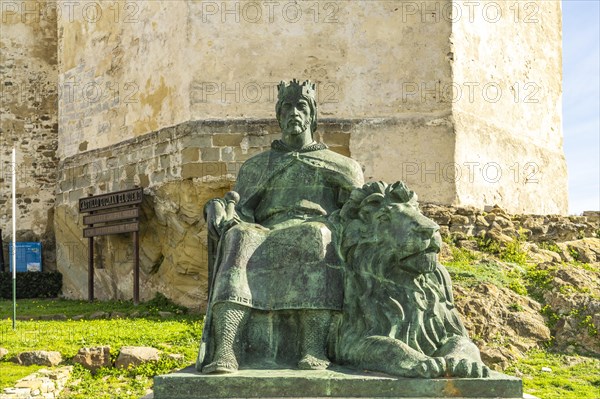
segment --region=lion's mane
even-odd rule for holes
[[[402,269],[402,259],[412,254],[406,247],[406,237],[417,234],[414,230],[427,221],[429,225],[438,226],[418,212],[417,196],[400,182],[390,185],[380,182],[366,184],[354,190],[339,214],[342,227],[341,251],[346,264],[344,307],[338,330],[335,354],[338,360],[346,364],[353,356],[351,351],[356,351],[361,339],[376,336],[389,337],[402,341],[413,349],[430,357],[449,337],[467,335],[454,307],[449,276],[445,268],[436,261],[431,272],[419,273]],[[399,231],[390,224],[395,220],[407,221],[405,231]]]

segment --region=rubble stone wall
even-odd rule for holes
[[[56,181],[58,129],[57,52],[57,24],[56,7],[49,1],[17,1],[0,3],[0,223],[4,247],[4,259],[8,263],[7,243],[10,239],[12,230],[11,177],[14,166],[17,180],[17,241],[41,241],[45,249],[43,263],[45,270],[53,270],[55,266],[53,225],[54,189]],[[12,163],[11,153],[14,146],[16,150],[16,167]]]

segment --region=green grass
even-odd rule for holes
[[[18,380],[27,376],[28,375],[33,373],[44,367],[35,365],[31,366],[17,366],[13,363],[5,362],[0,361],[0,388],[12,386]]]
[[[187,366],[190,362],[178,362],[167,358],[163,356],[158,362],[147,363],[136,368],[125,369],[107,368],[102,368],[94,375],[80,365],[75,365],[70,381],[60,397],[62,399],[87,399],[91,398],[106,399],[111,399],[115,398],[124,399],[137,399],[146,394],[146,390],[152,387],[153,376],[168,373],[174,370]]]
[[[84,315],[88,316],[93,313],[99,311],[108,312],[118,312],[129,315],[137,312],[139,314],[146,312],[150,315],[157,315],[159,311],[168,311],[178,314],[183,314],[187,313],[187,309],[176,305],[171,302],[162,295],[157,294],[157,296],[148,302],[141,303],[136,306],[130,301],[97,301],[93,302],[61,299],[21,299],[17,300],[17,316],[20,317],[28,316],[33,318],[44,315],[51,315],[63,314],[69,317],[80,315]],[[0,320],[12,316],[12,300],[0,300]]]
[[[551,251],[556,253],[560,255],[562,254],[562,250],[560,248],[556,243],[550,242],[541,242],[539,243],[538,244],[539,248]]]
[[[7,314],[12,314],[12,302],[0,301],[2,316],[0,323],[0,346],[10,350],[9,357],[23,351],[38,350],[52,350],[61,352],[65,364],[73,364],[72,359],[80,348],[107,345],[111,347],[111,357],[115,360],[121,346],[150,346],[161,350],[164,354],[158,362],[149,363],[133,369],[119,370],[113,368],[101,369],[95,376],[77,364],[68,387],[60,398],[139,398],[152,386],[152,376],[187,366],[195,361],[202,331],[202,316],[198,314],[175,314],[165,320],[157,316],[158,311],[165,310],[177,312],[177,307],[159,297],[149,303],[134,306],[130,303],[117,301],[88,303],[83,301],[53,300],[20,300],[18,314],[34,317],[46,314],[64,314],[69,317],[101,311],[109,312],[116,311],[126,314],[147,312],[148,317],[66,321],[18,320],[16,332],[12,328],[12,321]],[[36,371],[39,367],[24,367],[4,360],[0,365],[0,388],[11,386],[19,379]],[[184,360],[178,362],[165,356],[174,353],[184,354]]]
[[[529,351],[526,357],[516,362],[506,370],[507,374],[517,375],[517,369],[522,375],[525,392],[544,399],[598,399],[600,395],[600,359],[578,356],[569,356],[550,353],[540,350]],[[548,367],[553,371],[549,372],[542,371],[542,367]]]
[[[523,278],[526,268],[515,262],[508,265],[504,265],[491,259],[484,259],[478,254],[467,249],[450,246],[450,250],[452,255],[452,259],[443,263],[451,275],[452,281],[466,287],[474,286],[483,283],[489,283],[499,286],[508,288],[521,295],[527,295],[527,290],[523,283]]]
[[[142,318],[132,319],[61,321],[18,321],[16,331],[12,331],[12,322],[8,319],[0,320],[0,346],[10,349],[11,353],[32,350],[42,350],[50,348],[61,353],[63,357],[68,359],[73,357],[81,347],[109,345],[114,353],[123,345],[150,346],[173,353],[189,354],[191,359],[200,340],[201,332],[201,323],[198,316],[167,320],[155,320]]]

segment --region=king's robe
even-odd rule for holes
[[[323,144],[312,144],[294,151],[278,139],[272,143],[271,149],[247,160],[240,169],[234,190],[239,194],[240,200],[234,207],[240,222],[223,232],[217,245],[211,245],[215,250],[209,272],[209,304],[199,361],[200,365],[208,363],[206,338],[209,334],[211,309],[216,303],[230,302],[265,311],[313,309],[340,310],[343,302],[343,272],[339,249],[338,230],[328,217],[343,205],[354,188],[363,186],[362,169],[356,161],[331,151]]]

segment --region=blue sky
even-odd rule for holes
[[[569,214],[579,214],[585,210],[600,210],[600,62],[600,1],[596,0],[579,1],[571,0],[563,0],[563,122],[564,146],[569,176]]]

